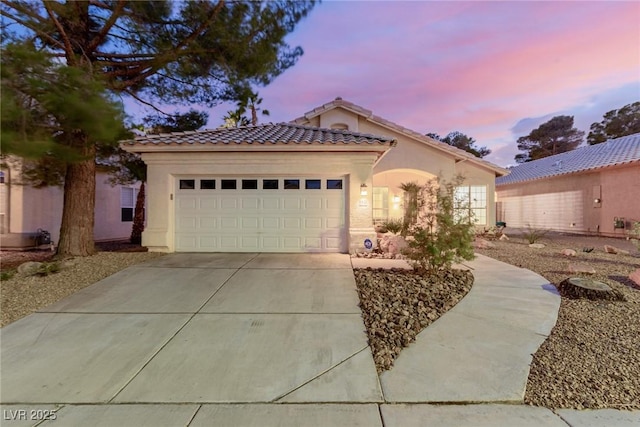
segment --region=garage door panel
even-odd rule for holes
[[[310,229],[322,229],[323,219],[324,218],[317,217],[315,218],[305,218],[304,221],[305,228]]]
[[[263,205],[262,203],[262,207],[266,210],[280,210],[281,203],[279,198],[270,197],[266,197],[262,199]]]
[[[298,210],[300,209],[302,204],[300,199],[296,197],[297,198],[287,198],[283,200],[283,205],[285,210]]]
[[[241,220],[242,225],[242,229],[258,229],[259,227],[259,218],[255,217],[242,217]]]
[[[302,240],[301,238],[296,236],[297,237],[283,237],[282,239],[283,245],[281,246],[285,249],[299,251],[302,246]]]
[[[221,219],[220,217],[221,228],[229,230],[230,229],[238,230],[238,219],[234,217],[222,217]]]
[[[214,217],[200,217],[199,222],[199,229],[202,230],[216,230],[217,228],[217,219]]]
[[[203,197],[201,198],[200,199],[200,204],[199,206],[200,210],[214,210],[218,208],[218,201],[217,197]]]
[[[302,224],[301,218],[284,218],[283,221],[283,228],[288,231],[293,230],[300,230],[301,228],[301,222]]]
[[[259,199],[256,197],[245,197],[241,199],[241,204],[243,209],[258,209],[259,203]]]
[[[304,204],[306,210],[307,209],[321,210],[323,206],[324,198],[320,197],[309,197],[304,200]]]
[[[176,184],[176,234],[175,239],[177,251],[211,252],[229,251],[303,252],[307,251],[338,252],[344,249],[344,205],[344,190],[324,190],[325,178],[321,179],[323,188],[305,188],[305,177],[300,177],[301,189],[284,189],[282,177],[278,178],[279,189],[262,189],[263,179],[276,180],[275,177],[257,177],[259,189],[242,189],[240,183],[236,189],[221,189],[221,178],[194,178],[195,186],[181,189]],[[241,183],[243,179],[253,179],[257,178],[237,177],[236,182]],[[201,180],[207,181],[205,189],[201,184]],[[212,180],[217,180],[213,189]]]
[[[238,237],[236,236],[222,236],[219,238],[220,244],[220,248],[223,250],[229,250],[238,249]]]
[[[197,203],[198,199],[195,197],[183,197],[178,200],[178,209],[183,210],[188,209],[193,210],[197,209]]]
[[[264,231],[274,231],[279,229],[280,227],[280,218],[279,218],[266,217],[262,219],[263,227]]]
[[[213,250],[218,248],[218,239],[214,236],[209,235],[207,236],[201,236],[200,238],[199,245],[201,249],[206,250]]]
[[[221,208],[225,210],[237,210],[238,208],[238,200],[234,198],[230,198],[224,197],[226,198],[221,199]]]
[[[193,231],[197,230],[197,217],[192,217],[184,216],[179,218],[178,223],[178,230],[183,231]]]

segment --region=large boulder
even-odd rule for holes
[[[28,261],[19,265],[17,269],[18,273],[28,276],[34,275],[38,273],[44,263],[32,261]]]
[[[575,257],[577,256],[577,252],[575,250],[566,248],[561,251],[561,255],[568,257]]]
[[[629,253],[630,252],[610,245],[604,245],[604,250],[606,253],[615,254],[619,254],[628,255]]]
[[[497,246],[495,244],[485,239],[480,238],[476,238],[473,243],[473,247],[477,249],[489,249],[494,248]]]
[[[379,245],[380,250],[385,254],[391,255],[391,257],[395,257],[396,255],[401,253],[404,249],[408,247],[408,243],[403,236],[391,233],[387,233],[380,238]]]
[[[639,288],[640,286],[640,269],[637,269],[629,275],[629,279],[635,283]]]
[[[541,249],[545,247],[545,245],[541,243],[531,243],[533,244],[529,244],[529,246],[530,248]]]
[[[573,274],[578,273],[590,274],[594,274],[597,272],[594,268],[587,264],[581,263],[571,263],[568,267],[568,272]]]

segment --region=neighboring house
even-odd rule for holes
[[[58,243],[63,207],[63,187],[52,187],[36,188],[20,183],[20,162],[11,162],[11,166],[4,166],[0,173],[0,246],[4,248],[21,248],[34,246],[34,237],[38,229],[48,231],[54,244]],[[111,186],[108,181],[109,174],[99,168],[96,178],[96,200],[94,236],[96,241],[127,239],[131,234],[133,211],[139,184],[128,186]]]
[[[633,221],[640,221],[640,133],[594,145],[582,147],[571,151],[522,164],[510,169],[510,174],[496,180],[498,219],[506,222],[509,227],[531,227],[573,233],[596,233],[607,236],[625,236]]]
[[[370,111],[339,98],[289,123],[143,136],[121,143],[125,150],[140,154],[148,167],[147,208],[147,227],[143,234],[143,244],[153,251],[177,252],[349,252],[362,250],[370,241],[375,243],[374,218],[380,220],[402,215],[400,183],[412,181],[423,183],[439,175],[448,180],[459,173],[466,177],[465,185],[458,190],[469,195],[480,225],[493,225],[495,221],[494,180],[508,171],[472,155],[373,115]]]

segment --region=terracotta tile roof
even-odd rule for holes
[[[407,128],[376,115],[371,111],[339,97],[332,101],[316,108],[293,120],[292,123],[303,124],[308,123],[310,119],[338,107],[351,111],[375,123],[428,145],[449,153],[459,160],[469,160],[492,170],[499,176],[509,173],[506,169],[475,156],[467,152]]]
[[[139,136],[121,143],[125,145],[152,145],[156,146],[167,145],[234,145],[248,145],[259,144],[264,146],[286,144],[308,145],[325,144],[334,146],[339,144],[348,145],[352,144],[359,145],[363,144],[392,146],[396,144],[395,139],[343,130],[333,130],[287,123],[267,124],[234,128],[222,128],[198,131],[168,133],[164,134]]]
[[[640,168],[640,133],[614,139],[600,144],[581,147],[571,151],[521,164],[510,169],[510,175],[495,179],[497,186],[546,178],[620,165],[636,162]]]

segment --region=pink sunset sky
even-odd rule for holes
[[[515,164],[516,140],[555,115],[574,115],[576,127],[588,133],[591,123],[601,120],[606,112],[640,100],[640,2],[599,2],[553,1],[521,2],[456,1],[386,2],[362,1],[340,2],[326,1],[316,7],[287,39],[291,46],[301,46],[305,52],[298,62],[268,86],[257,89],[271,115],[260,119],[264,122],[289,121],[339,96],[372,111],[378,115],[421,133],[435,132],[444,135],[455,130],[465,133],[493,151],[486,159],[502,166]],[[220,126],[223,114],[234,107],[228,103],[211,110],[208,128]]]

